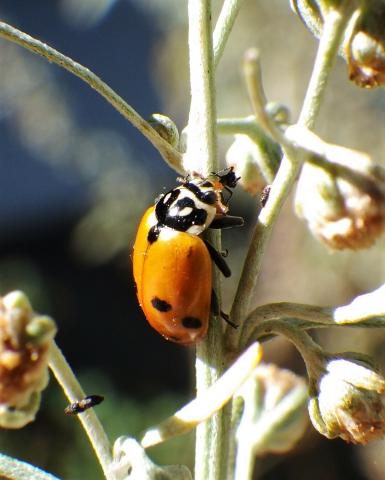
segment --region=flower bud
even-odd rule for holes
[[[0,299],[0,426],[6,428],[19,428],[33,420],[40,404],[40,391],[46,387],[48,380],[48,367],[47,369],[49,347],[56,331],[55,324],[49,317],[35,315],[27,298],[22,292],[15,291]]]
[[[345,57],[349,71],[349,78],[359,86],[369,88],[384,85],[385,81],[385,32],[384,28],[385,14],[385,6],[382,0],[373,0],[366,2],[355,0],[349,6],[353,11],[353,7],[360,8],[360,14],[359,18],[352,17],[346,33],[341,54]],[[291,7],[316,37],[320,37],[326,17],[331,9],[340,10],[343,14],[348,2],[343,2],[339,0],[291,0]]]
[[[382,167],[376,165],[364,154],[345,148],[324,143],[323,148],[326,158],[335,164],[329,168],[307,164],[303,167],[298,184],[295,200],[296,213],[306,220],[310,229],[315,236],[332,249],[357,249],[366,248],[373,244],[385,226],[385,175]]]
[[[261,153],[260,149],[247,135],[241,134],[237,134],[234,141],[226,153],[226,163],[229,167],[233,167],[236,173],[240,178],[238,184],[243,187],[243,189],[252,195],[257,195],[265,186],[267,182],[261,171],[260,162]]]
[[[352,354],[345,354],[344,357],[330,358],[326,366],[326,370],[322,373],[316,381],[316,395],[309,402],[309,414],[314,427],[322,434],[329,438],[339,437],[348,442],[359,444],[365,444],[369,441],[383,437],[385,430],[385,380],[361,355],[354,358]]]
[[[385,6],[382,0],[372,0],[362,7],[362,14],[345,39],[343,47],[344,55],[348,63],[350,79],[354,81],[359,86],[368,88],[385,85],[385,33],[384,29],[385,13]]]
[[[172,146],[177,148],[179,143],[179,133],[177,128],[174,122],[168,117],[162,114],[154,113],[151,118],[148,122],[154,130],[156,130],[158,134]]]
[[[226,153],[226,163],[228,167],[233,167],[236,173],[240,178],[238,184],[242,186],[246,191],[252,195],[256,195],[261,192],[264,187],[272,182],[279,166],[281,155],[279,146],[275,143],[262,132],[259,132],[256,127],[254,131],[250,131],[250,135],[242,134],[236,134],[234,141]],[[283,110],[281,109],[278,114]]]
[[[243,398],[244,404],[242,417],[237,430],[238,450],[251,447],[256,455],[264,455],[268,453],[283,453],[291,450],[302,436],[308,423],[306,412],[306,404],[308,397],[307,385],[302,378],[287,370],[281,369],[273,365],[259,365],[255,370],[255,374],[239,389],[237,394]],[[242,456],[242,451],[238,453]],[[247,446],[242,443],[246,442]]]
[[[183,465],[174,465],[158,466],[148,457],[144,448],[133,438],[122,436],[115,441],[113,448],[113,461],[111,465],[111,472],[115,480],[141,480],[145,479],[150,480],[192,480],[191,474],[188,468]]]
[[[385,85],[385,34],[382,30],[382,38],[376,38],[372,36],[368,32],[360,31],[355,34],[345,46],[349,69],[349,78],[355,82],[358,86],[368,88]],[[384,16],[381,20],[384,21]]]

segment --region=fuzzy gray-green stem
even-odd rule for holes
[[[355,3],[348,0],[342,2],[339,10],[330,9],[329,13],[326,15],[318,49],[312,73],[304,101],[299,118],[298,123],[305,126],[310,129],[314,126],[315,120],[320,108],[326,87],[326,84],[336,56],[338,52],[344,32],[348,22],[353,15],[351,10]]]
[[[146,121],[110,87],[91,71],[87,68],[42,42],[15,28],[9,25],[4,22],[0,22],[0,36],[21,46],[31,51],[64,68],[84,81],[101,95],[135,127],[149,140],[160,153],[169,166],[178,172],[183,174],[184,172],[181,166],[181,155],[151,127],[149,123]]]
[[[274,224],[281,209],[296,179],[300,169],[300,164],[289,145],[284,141],[282,146],[285,154],[275,179],[272,185],[267,202],[259,214],[250,245],[244,264],[240,280],[231,311],[230,317],[233,322],[241,325],[237,332],[228,329],[226,338],[228,349],[237,351],[240,347],[239,340],[242,335],[243,323],[250,310],[253,295],[259,275],[263,255]],[[330,23],[324,28],[312,74],[300,116],[299,123],[311,128],[314,123],[326,85],[326,81],[329,75],[342,38],[348,15],[334,15],[328,19]],[[255,76],[253,80],[247,83],[249,87],[256,88],[257,92],[250,92],[251,101],[264,102],[260,80],[260,74],[258,58],[249,58],[246,74]],[[265,126],[274,139],[281,136],[280,132],[266,119]],[[263,114],[265,110],[265,105],[253,105],[255,115]]]
[[[108,438],[100,422],[92,408],[78,415],[78,418],[87,434],[105,475],[106,480],[115,480],[115,475],[111,472],[112,450]],[[50,353],[50,357],[49,366],[68,399],[71,403],[85,397],[85,393],[82,388],[57,344],[53,342]]]
[[[0,478],[4,479],[21,480],[59,480],[59,478],[37,468],[29,464],[3,454],[0,454]]]
[[[258,338],[270,335],[282,335],[287,339],[293,343],[301,355],[305,363],[309,377],[314,377],[316,372],[322,370],[324,363],[324,355],[323,351],[319,345],[313,341],[309,334],[283,320],[270,320],[262,323],[257,327],[255,333]]]
[[[189,29],[189,46],[191,97],[191,105],[189,118],[187,150],[184,159],[184,167],[187,171],[196,170],[205,175],[218,170],[216,154],[216,123],[213,56],[212,43],[211,9],[210,0],[189,0],[188,5]],[[195,474],[196,480],[221,480],[223,476],[224,463],[223,452],[223,443],[228,438],[224,429],[224,414],[222,409],[207,421],[200,424],[197,429],[196,436],[196,451]],[[211,318],[209,329],[206,339],[197,346],[196,373],[197,395],[204,391],[219,378],[225,366],[223,359],[223,332],[221,323]],[[220,245],[219,234],[211,235],[209,239],[217,249]],[[215,272],[214,277],[214,289],[218,293],[219,277]]]
[[[222,7],[217,23],[214,30],[213,37],[214,66],[217,66],[224,50],[227,40],[232,28],[235,21],[237,15],[241,7],[244,0],[225,0]]]
[[[261,262],[270,233],[284,202],[292,188],[300,169],[300,165],[291,154],[286,145],[285,152],[282,162],[271,188],[268,200],[259,214],[250,245],[243,268],[230,316],[233,322],[241,324],[249,313],[252,297],[259,275]],[[338,51],[346,24],[352,14],[348,10],[345,15],[332,11],[326,19],[317,54],[316,59],[299,119],[299,123],[310,128],[314,125],[315,117],[319,110],[320,104],[333,63]],[[227,341],[230,350],[237,350],[242,328],[237,333],[228,329]],[[258,81],[259,67],[256,60],[249,59],[248,71],[249,75],[254,75]],[[259,100],[260,95],[251,94],[250,97]],[[248,84],[255,85],[255,81]]]

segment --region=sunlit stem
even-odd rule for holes
[[[112,450],[107,436],[98,418],[95,413],[93,407],[82,413],[77,416],[88,436],[92,446],[96,454],[107,480],[115,480],[115,475],[111,472]],[[57,344],[54,342],[50,352],[50,357],[49,366],[67,398],[71,403],[85,397],[85,393]]]

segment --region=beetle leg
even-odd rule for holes
[[[211,309],[212,313],[216,316],[219,316],[221,312],[220,311],[218,299],[216,294],[214,290],[212,290],[211,303]]]
[[[204,242],[206,246],[213,261],[225,277],[227,277],[231,276],[231,271],[223,257],[210,243],[203,239]]]
[[[225,322],[235,329],[239,326],[229,320],[229,315],[220,310],[217,296],[214,290],[212,290],[211,305],[211,307],[212,311],[215,316],[221,316]]]
[[[242,217],[226,215],[217,215],[214,219],[209,226],[209,228],[218,229],[230,228],[243,226],[244,224],[244,220]]]

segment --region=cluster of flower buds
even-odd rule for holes
[[[351,1],[347,13],[346,6],[349,2],[343,2],[339,0],[291,0],[292,9],[296,12],[313,34],[319,37],[321,33],[328,14],[332,11],[339,11],[343,14],[351,14],[352,16],[347,28],[343,46],[342,53],[348,65],[350,79],[360,86],[368,88],[385,85],[385,31],[384,27],[385,17],[385,6],[383,0],[359,1]],[[359,15],[353,16],[354,8]]]
[[[0,427],[7,428],[20,428],[34,419],[40,403],[40,392],[46,387],[48,380],[48,358],[50,345],[56,332],[56,328],[53,320],[45,316],[40,316],[34,313],[26,296],[22,293],[17,291],[0,298]]]
[[[309,412],[312,423],[317,430],[328,438],[334,438],[339,437],[348,442],[359,444],[365,444],[372,440],[382,438],[385,433],[385,380],[371,364],[369,360],[358,354],[345,354],[337,357],[329,357],[325,362],[325,369],[314,382],[314,394],[309,402]]]

